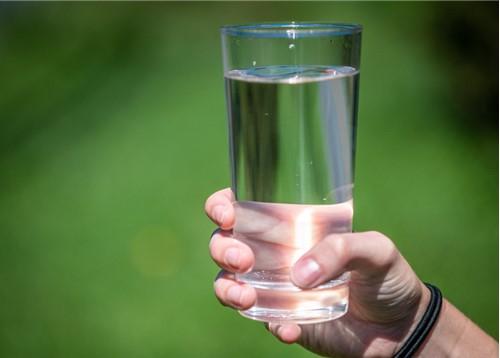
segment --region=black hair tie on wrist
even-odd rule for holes
[[[394,358],[408,358],[414,355],[420,347],[432,329],[438,318],[442,305],[442,295],[440,290],[436,287],[426,282],[425,284],[431,293],[430,302],[422,318],[413,332],[398,352],[394,356]]]

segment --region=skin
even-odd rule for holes
[[[298,260],[292,269],[292,281],[300,288],[312,288],[328,281],[347,271],[351,271],[349,306],[349,312],[339,319],[325,323],[305,325],[285,324],[270,324],[265,327],[283,343],[296,343],[313,352],[327,357],[390,357],[398,351],[420,320],[430,300],[430,293],[389,238],[379,232],[371,232],[327,235]],[[222,268],[214,284],[215,295],[223,305],[239,310],[249,309],[255,302],[256,294],[253,288],[235,281],[231,274],[250,271],[256,259],[248,246],[232,237],[232,230],[235,220],[233,205],[234,198],[230,189],[225,189],[210,195],[205,205],[206,214],[220,227],[212,236],[209,247],[211,255],[216,264]],[[442,312],[430,336],[417,354],[422,357],[478,356],[485,357],[498,356],[498,344],[448,302],[444,300]]]

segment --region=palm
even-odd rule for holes
[[[353,271],[351,280],[350,305],[348,313],[340,319],[324,323],[302,326],[302,332],[299,343],[308,349],[318,354],[333,357],[355,357],[392,356],[395,352],[398,343],[407,333],[417,309],[420,296],[414,293],[419,291],[418,287],[420,283],[414,274],[400,276],[400,271],[395,278],[394,270],[389,270],[367,280]],[[401,258],[408,271],[412,273],[405,261]]]

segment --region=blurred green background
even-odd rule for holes
[[[422,279],[439,285],[448,298],[495,338],[498,333],[498,3],[253,3],[4,3],[0,5],[0,351],[2,357],[266,357],[312,357],[300,347],[281,345],[259,325],[219,305],[211,290],[217,269],[208,256],[208,239],[214,227],[203,215],[203,202],[210,193],[229,184],[225,107],[218,27],[224,24],[263,21],[312,20],[354,22],[364,24],[356,176],[356,230],[379,230],[392,237]]]

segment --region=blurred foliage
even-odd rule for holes
[[[217,271],[207,255],[208,238],[214,227],[203,215],[203,202],[212,191],[229,185],[225,109],[218,27],[223,24],[261,21],[306,20],[356,22],[364,25],[356,178],[356,229],[377,229],[392,237],[422,279],[439,285],[447,297],[489,333],[498,336],[498,3],[254,3],[1,3],[0,8],[0,272],[0,356],[5,357],[237,357],[274,356],[303,357],[312,356],[299,347],[279,344],[258,324],[220,306],[212,294],[212,280]]]

